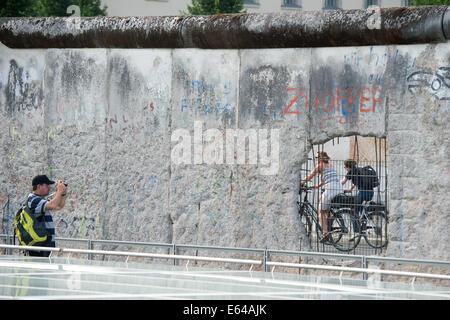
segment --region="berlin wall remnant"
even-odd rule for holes
[[[66,179],[73,188],[64,212],[54,215],[58,236],[282,249],[309,249],[299,222],[295,204],[300,174],[300,164],[305,160],[310,144],[323,142],[330,138],[355,134],[389,138],[389,163],[390,215],[388,256],[449,260],[448,163],[448,116],[450,96],[450,47],[445,38],[422,38],[423,44],[395,45],[370,45],[365,40],[360,43],[327,43],[338,46],[331,51],[318,41],[317,48],[278,48],[256,49],[201,49],[200,40],[192,39],[191,43],[200,48],[179,48],[181,43],[167,39],[166,45],[174,48],[130,49],[114,49],[113,39],[106,36],[100,43],[97,37],[100,33],[112,35],[115,27],[108,30],[106,19],[95,37],[94,20],[82,20],[82,29],[91,23],[92,39],[84,30],[78,38],[71,33],[63,36],[51,29],[64,21],[56,18],[39,20],[36,35],[29,20],[0,19],[0,40],[21,49],[0,48],[0,100],[2,179],[0,202],[10,196],[12,208],[23,200],[29,190],[29,180],[34,174],[51,172],[54,177]],[[260,170],[270,165],[259,160],[229,164],[224,153],[222,162],[196,162],[205,151],[214,151],[216,141],[226,143],[226,137],[214,140],[214,133],[226,134],[227,129],[250,130],[260,133],[278,132],[279,154],[278,170],[274,174],[262,175]],[[173,139],[178,129],[186,130],[191,148],[191,162],[177,163],[172,160],[172,150],[182,140]],[[246,19],[267,26],[266,15],[238,15],[232,20]],[[429,11],[422,17],[440,17],[444,26],[446,8],[439,7]],[[73,40],[71,47],[83,46],[97,49],[29,49],[30,46],[45,47],[68,45]],[[383,14],[410,13],[409,21],[417,20],[421,11],[393,9]],[[148,21],[153,18],[114,18],[117,25],[128,25],[127,19]],[[203,135],[195,135],[196,123],[201,122]],[[406,33],[412,43],[418,40],[401,28],[396,34]],[[266,139],[267,156],[271,154],[271,139]],[[131,38],[126,47],[136,47],[136,39]],[[196,29],[208,18],[198,18]],[[184,18],[167,16],[165,22]],[[158,36],[149,31],[149,37]]]

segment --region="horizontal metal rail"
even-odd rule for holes
[[[275,254],[288,255],[303,256],[319,258],[339,258],[353,260],[366,260],[367,263],[372,262],[379,262],[392,263],[405,264],[426,265],[433,266],[450,267],[450,261],[428,260],[420,259],[416,259],[396,258],[390,257],[372,256],[347,254],[333,253],[306,252],[302,251],[281,250],[266,250],[270,254]]]
[[[358,260],[368,256],[351,254],[337,253],[330,253],[302,251],[286,250],[279,250],[269,249],[267,250],[269,254],[291,255],[298,256],[302,256],[318,258],[341,258],[345,259]],[[449,261],[449,265],[450,267],[450,263]]]
[[[69,251],[88,254],[88,259],[92,259],[92,254],[97,254],[98,250],[93,250],[93,244],[126,245],[134,245],[165,248],[171,250],[173,254],[159,256],[162,258],[168,258],[173,259],[175,265],[177,260],[201,260],[203,257],[183,255],[178,255],[177,252],[182,249],[186,250],[191,249],[229,251],[259,254],[263,255],[262,263],[265,271],[269,271],[268,267],[281,262],[269,262],[269,257],[273,255],[288,255],[302,257],[308,257],[328,259],[343,259],[357,261],[361,262],[361,268],[354,268],[358,270],[380,270],[378,269],[369,269],[369,263],[390,263],[420,265],[450,268],[450,261],[443,261],[416,259],[411,259],[375,256],[354,255],[338,253],[324,253],[304,251],[280,250],[249,248],[225,247],[218,246],[188,245],[159,243],[106,240],[78,239],[70,238],[55,238],[59,241],[82,242],[87,244],[88,250],[78,249],[64,249],[64,253]],[[152,255],[157,258],[156,254],[135,253],[118,251],[103,251],[100,252],[113,252],[117,255],[131,256],[133,255],[143,257],[146,255]],[[27,249],[38,251],[60,251],[60,248],[48,248],[40,249],[36,247],[30,247]],[[5,238],[7,242],[12,243],[11,238],[13,236],[0,235],[0,238]],[[208,258],[211,259],[219,259],[215,261],[226,262],[221,258]],[[363,272],[363,279],[367,279],[367,273]],[[260,260],[243,260],[249,262],[251,261],[260,262]],[[13,247],[1,246],[7,249],[11,249]],[[24,250],[27,247],[17,246]],[[304,264],[308,267],[312,264]],[[333,268],[341,268],[335,265]],[[331,266],[322,266],[324,267],[331,268]],[[259,263],[250,263],[258,265]]]
[[[132,257],[162,258],[170,259],[185,260],[204,261],[213,262],[236,263],[243,264],[260,265],[264,262],[261,260],[240,259],[228,258],[206,257],[197,256],[177,255],[164,254],[146,253],[135,252],[121,251],[90,250],[86,249],[56,248],[42,247],[29,247],[17,245],[1,245],[0,243],[0,248],[22,250],[41,251],[45,251],[65,253],[99,254],[104,255],[112,255]]]
[[[63,248],[39,247],[28,247],[17,245],[0,245],[0,248],[20,250],[43,251],[66,253],[98,254],[105,255],[115,255],[119,256],[157,258],[174,259],[215,262],[234,263],[256,265],[261,265],[264,261],[259,260],[224,258],[194,256],[165,254],[143,253],[138,252],[116,251],[95,250]],[[284,267],[310,269],[336,271],[346,272],[369,273],[392,275],[401,276],[413,277],[414,279],[418,277],[424,278],[450,280],[450,275],[444,275],[424,273],[410,272],[364,268],[345,267],[307,264],[288,263],[282,262],[266,261],[266,266],[279,267]]]
[[[414,277],[414,278],[419,277],[426,278],[439,279],[450,280],[450,275],[443,275],[424,273],[407,272],[390,270],[386,270],[365,268],[342,267],[334,266],[319,265],[303,264],[290,263],[278,262],[271,262],[269,261],[265,263],[269,266],[277,267],[286,267],[297,268],[312,269],[325,270],[347,272],[372,273],[384,274],[401,276]]]
[[[450,262],[446,261],[430,260],[412,259],[398,258],[383,257],[371,256],[367,256],[365,257],[368,262],[383,262],[390,263],[407,264],[422,265],[437,266],[446,267],[450,267]]]
[[[173,247],[173,245],[171,244],[161,243],[149,242],[145,242],[125,241],[121,241],[101,240],[94,240],[90,239],[89,241],[93,244],[104,244],[125,245],[134,245],[143,246],[160,247],[169,249]],[[72,239],[70,238],[59,238],[61,239],[56,239],[59,240],[69,241]]]
[[[25,250],[32,251],[39,251],[56,252],[60,252],[62,251],[61,248],[49,247],[29,246],[13,245],[12,245],[0,244],[0,248],[9,249]]]
[[[265,249],[251,248],[228,247],[216,246],[193,245],[182,245],[178,244],[179,245],[176,245],[177,249],[205,249],[210,250],[231,251],[237,251],[249,253],[249,252],[254,253],[260,253],[258,254],[264,253]]]

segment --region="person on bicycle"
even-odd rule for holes
[[[344,193],[343,187],[339,182],[336,170],[333,167],[329,162],[330,158],[326,152],[322,151],[318,151],[316,157],[318,164],[305,179],[301,181],[301,185],[302,185],[311,180],[317,173],[321,173],[322,182],[314,187],[315,189],[325,186],[325,192],[319,197],[319,222],[321,225],[323,231],[323,235],[319,242],[325,242],[329,237],[328,230],[327,217],[331,207],[332,199],[336,196]]]
[[[364,182],[364,180],[359,172],[359,168],[356,161],[352,159],[348,159],[344,161],[344,167],[347,172],[346,176],[340,181],[343,186],[347,181],[352,181],[352,186],[348,189],[344,189],[344,192],[352,192],[355,186],[356,186],[358,190],[357,196],[355,199],[355,206],[356,204],[355,212],[355,216],[359,217],[362,210],[362,201],[369,201],[373,198],[374,194],[373,189],[368,189],[367,185]],[[355,222],[355,231],[359,232],[357,224]]]

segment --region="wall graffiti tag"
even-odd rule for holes
[[[436,72],[432,72],[423,70],[413,72],[407,77],[408,87],[409,92],[416,94],[421,88],[426,88],[436,99],[441,100],[450,100],[450,67],[440,67]]]
[[[321,112],[340,112],[344,115],[357,112],[375,112],[378,108],[380,112],[382,111],[381,88],[377,87],[367,87],[363,88],[337,88],[333,90],[318,90],[315,96],[310,98],[312,103],[308,104],[308,96],[303,89],[291,88],[286,89],[286,93],[293,92],[295,96],[291,99],[289,104],[283,110],[282,114],[300,114],[300,106],[298,110],[293,106],[296,104],[304,105],[304,109],[307,110],[309,106],[314,109],[316,113]],[[304,102],[300,102],[299,98],[304,96]]]
[[[16,112],[24,112],[36,110],[42,105],[43,97],[41,82],[37,77],[37,73],[34,69],[37,67],[32,64],[27,68],[21,67],[13,58],[10,62],[10,67],[7,81],[5,89],[6,101],[6,107],[8,114],[12,115]]]
[[[225,81],[218,86],[201,80],[186,80],[185,85],[186,89],[194,95],[189,97],[182,97],[180,107],[181,112],[185,112],[185,110],[193,110],[195,114],[199,113],[207,116],[210,114],[215,114],[216,118],[224,116],[229,118],[232,117],[233,106],[233,102],[235,98],[234,91],[236,90],[230,80]],[[220,93],[216,93],[214,89],[219,89]]]
[[[117,129],[122,132],[126,132],[140,133],[158,125],[157,119],[155,122],[157,115],[153,115],[158,112],[157,107],[154,102],[150,102],[145,105],[138,114],[138,116],[136,117],[130,115],[120,114],[118,115],[117,113],[111,114],[108,120],[109,127],[112,129]]]

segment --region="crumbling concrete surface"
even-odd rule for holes
[[[334,137],[354,135],[385,137],[389,140],[388,204],[390,209],[388,256],[449,260],[449,161],[450,47],[448,42],[412,45],[344,46],[332,48],[222,49],[175,48],[182,46],[201,46],[202,40],[190,34],[179,41],[166,36],[171,27],[178,36],[181,28],[172,24],[187,17],[166,17],[161,45],[173,49],[13,49],[0,46],[0,139],[1,177],[0,201],[3,205],[10,198],[8,222],[30,190],[30,179],[39,172],[68,181],[70,190],[65,210],[54,214],[57,236],[278,249],[309,250],[309,245],[299,221],[296,207],[301,165],[305,160],[311,143],[321,143]],[[36,20],[36,28],[20,19],[0,22],[0,38],[18,47],[66,46],[58,20]],[[100,26],[114,20],[82,20],[84,32],[69,41],[76,46],[115,46],[113,36]],[[128,31],[129,43],[122,31],[134,21],[131,17],[118,32],[117,46],[135,47],[143,33]],[[248,30],[258,30],[258,24],[270,24],[264,14],[246,22],[250,15],[236,15],[232,19],[241,19]],[[227,149],[227,138],[243,133],[250,142],[247,158],[241,158],[245,145],[237,138],[234,149]],[[216,48],[241,41],[234,36],[230,33]],[[34,29],[40,30],[35,43],[25,39]],[[205,47],[213,43],[205,32]],[[428,14],[443,14],[441,7]],[[146,39],[160,37],[151,31]],[[197,16],[210,25],[215,21]],[[217,23],[228,17],[215,17]]]
[[[420,6],[412,7],[342,10],[304,11],[288,13],[248,14],[232,14],[208,16],[119,17],[67,18],[0,18],[0,42],[11,48],[190,48],[223,49],[279,48],[350,46],[412,44],[442,42],[450,37],[450,9],[446,6]]]
[[[388,138],[390,144],[388,181],[390,214],[388,256],[449,260],[448,165],[450,80],[450,50],[448,44],[433,45],[353,47],[302,49],[225,50],[177,49],[75,49],[13,50],[2,46],[0,58],[0,85],[2,184],[0,198],[3,204],[10,197],[10,216],[29,191],[31,176],[40,173],[51,174],[53,178],[66,180],[71,188],[66,208],[55,215],[57,236],[247,247],[307,250],[308,246],[297,216],[296,203],[301,163],[305,160],[310,144],[322,142],[334,137],[355,134]],[[214,143],[206,134],[218,132],[216,137],[227,136],[227,129],[255,130],[258,143],[256,163],[248,158],[241,163],[234,159],[236,151],[227,152],[223,138],[222,158],[211,161],[205,155]],[[183,161],[175,157],[182,140],[191,152]],[[274,151],[278,142],[278,154],[264,162],[262,157]]]

